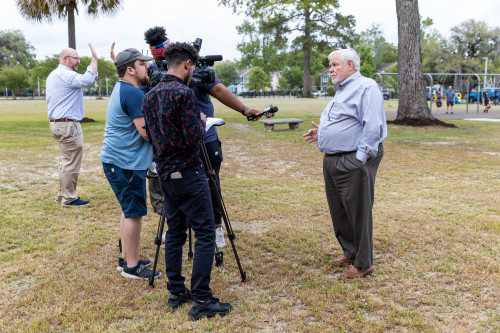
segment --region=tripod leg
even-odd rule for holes
[[[149,279],[149,284],[148,288],[153,290],[154,286],[154,282],[156,269],[159,255],[160,248],[162,243],[162,236],[164,227],[165,219],[165,218],[164,211],[160,217],[156,236],[154,242],[157,246],[155,256],[153,267],[153,273],[151,277]]]
[[[215,172],[212,168],[210,162],[206,148],[204,142],[201,146],[201,155],[204,165],[207,176],[209,180],[209,184],[216,194],[217,202],[221,211],[224,222],[233,251],[240,273],[241,278],[241,282],[246,283],[246,272],[242,268],[236,248],[234,242],[235,236],[231,226],[223,200],[221,193],[220,186],[217,180]]]

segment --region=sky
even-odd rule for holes
[[[237,34],[236,27],[242,23],[245,17],[234,14],[231,9],[219,6],[217,0],[186,0],[182,1],[160,0],[123,0],[122,10],[112,17],[103,16],[96,19],[90,18],[81,12],[76,18],[76,36],[77,50],[80,56],[91,56],[87,43],[91,42],[99,56],[109,60],[109,50],[112,42],[116,41],[115,52],[131,47],[137,48],[145,53],[149,51],[144,39],[144,31],[153,26],[164,26],[170,39],[174,41],[191,42],[198,38],[203,39],[200,55],[221,55],[228,60],[239,59],[240,55],[236,48],[242,38]],[[451,28],[471,18],[484,21],[491,27],[500,26],[498,0],[419,0],[419,13],[424,18],[431,17],[434,22],[432,28],[438,30],[444,37],[449,37]],[[67,20],[54,19],[51,23],[38,23],[25,20],[19,13],[14,0],[0,0],[0,30],[21,30],[29,43],[35,47],[35,52],[39,60],[58,53],[68,45],[67,28]],[[356,33],[365,30],[373,24],[379,24],[387,41],[397,45],[397,21],[395,0],[339,0],[340,5],[339,12],[344,15],[354,15],[356,19]]]

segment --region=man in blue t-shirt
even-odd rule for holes
[[[455,98],[455,92],[452,87],[453,86],[449,86],[448,92],[447,90],[445,94],[447,105],[446,113],[447,115],[450,108],[451,106],[451,114],[454,114],[453,109],[454,102]]]
[[[119,264],[117,268],[124,277],[137,279],[152,277],[153,271],[146,267],[151,261],[139,258],[139,246],[142,216],[147,215],[146,170],[151,167],[152,157],[152,148],[148,140],[145,128],[145,122],[142,110],[142,102],[145,94],[138,87],[149,82],[146,61],[152,60],[152,57],[145,56],[135,49],[130,48],[121,52],[116,56],[115,63],[120,80],[116,84],[111,95],[107,111],[103,145],[100,157],[102,162],[105,175],[113,190],[122,210],[120,218],[120,233],[123,258],[119,258]],[[159,276],[160,272],[156,271],[154,276]]]

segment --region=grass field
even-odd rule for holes
[[[500,123],[453,121],[459,128],[407,128],[390,125],[384,156],[377,177],[374,211],[374,274],[362,280],[345,280],[341,278],[342,269],[329,267],[329,260],[342,254],[334,236],[324,193],[322,174],[322,155],[314,144],[308,144],[301,136],[318,117],[327,100],[283,99],[248,99],[245,104],[260,109],[270,102],[280,107],[277,117],[296,117],[305,120],[298,131],[264,132],[262,124],[251,122],[216,102],[216,114],[227,122],[219,130],[224,152],[221,180],[223,195],[237,237],[236,244],[243,267],[247,272],[248,284],[241,284],[232,251],[225,249],[225,267],[213,269],[211,285],[215,296],[232,303],[235,309],[227,316],[193,322],[187,316],[189,305],[171,313],[166,306],[167,295],[163,255],[159,264],[163,274],[152,291],[147,289],[147,282],[124,279],[116,272],[119,206],[103,174],[99,156],[102,143],[107,101],[85,100],[86,116],[95,119],[95,123],[84,123],[84,158],[78,187],[80,196],[91,201],[88,207],[66,209],[53,202],[58,184],[57,175],[59,151],[49,132],[45,101],[0,101],[0,332],[397,332],[500,332]],[[158,216],[151,212],[143,222],[141,257],[153,259]],[[189,280],[191,264],[186,262],[185,273]]]

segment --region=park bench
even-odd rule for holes
[[[274,125],[277,124],[288,124],[290,130],[297,130],[299,126],[299,123],[303,122],[303,120],[295,118],[280,118],[276,119],[266,119],[260,120],[264,125],[264,129],[267,131],[273,131],[274,129]]]

